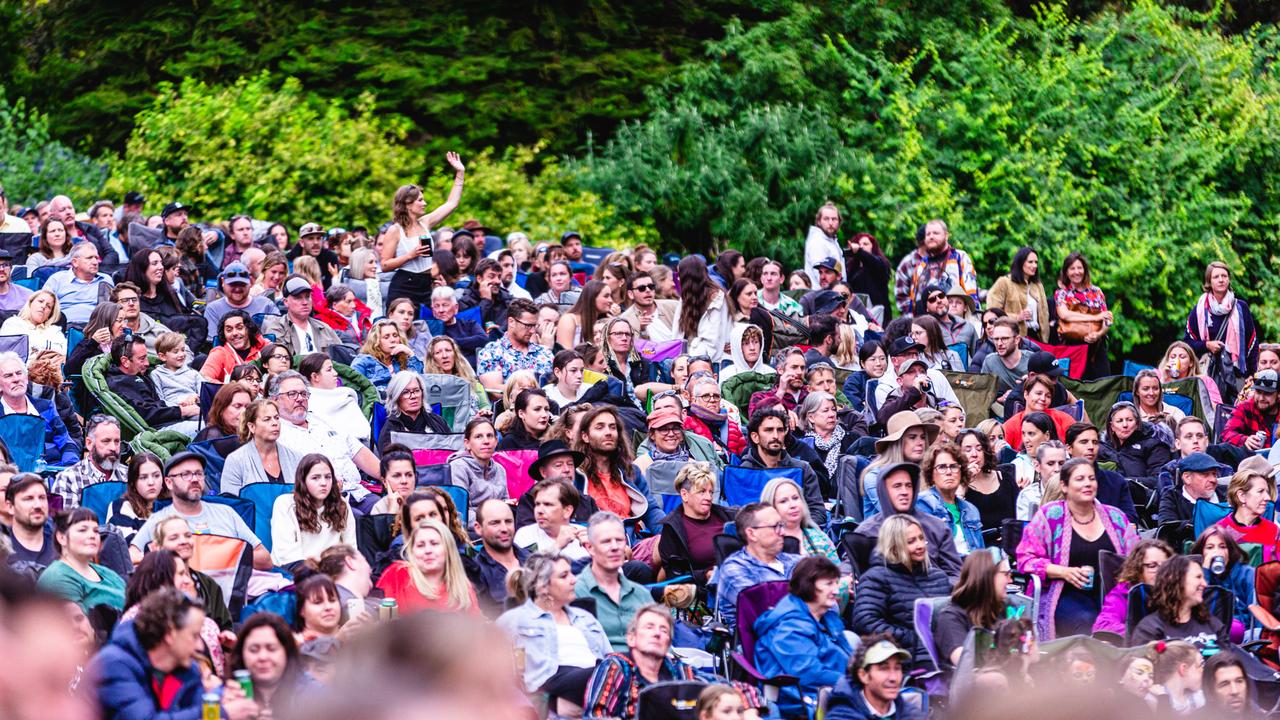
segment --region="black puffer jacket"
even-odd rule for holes
[[[889,632],[899,647],[910,649],[916,663],[927,661],[928,654],[916,635],[913,623],[915,599],[945,596],[951,593],[951,582],[941,570],[931,567],[926,571],[922,566],[912,571],[899,564],[873,566],[859,579],[852,612],[853,630],[860,634]]]
[[[1115,462],[1116,470],[1126,478],[1154,479],[1172,458],[1171,450],[1155,433],[1153,426],[1147,422],[1141,422],[1132,435],[1117,447],[1114,438],[1109,431],[1104,438],[1099,450],[1099,462]]]

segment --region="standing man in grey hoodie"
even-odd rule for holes
[[[809,275],[813,288],[821,287],[817,269],[817,264],[827,258],[843,258],[844,250],[839,242],[837,235],[841,222],[841,216],[837,207],[832,202],[827,202],[818,209],[813,226],[809,227],[805,242],[804,263],[805,272]],[[843,270],[838,268],[838,273],[843,277]]]

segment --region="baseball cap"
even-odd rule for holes
[[[815,268],[824,268],[833,271],[838,271],[838,263],[836,258],[832,257],[827,257],[815,263]]]
[[[241,262],[235,261],[228,264],[218,276],[225,284],[250,284],[250,274],[248,268]]]
[[[1266,369],[1256,373],[1254,377],[1252,388],[1254,392],[1260,392],[1268,394],[1274,394],[1280,391],[1280,376],[1274,369]]]
[[[24,218],[28,215],[38,215],[38,212],[34,206],[30,206],[26,207],[20,207],[15,209],[14,215],[15,217]]]
[[[862,669],[885,662],[891,658],[896,657],[905,662],[910,661],[912,657],[910,653],[903,649],[898,647],[888,640],[881,640],[867,650],[862,659],[862,663],[858,669]]]
[[[892,358],[912,352],[919,352],[923,350],[924,346],[917,342],[909,335],[904,335],[894,340],[890,347],[889,354]]]
[[[1058,377],[1064,374],[1064,371],[1053,354],[1046,351],[1039,351],[1032,354],[1028,361],[1028,371],[1046,375],[1053,377]]]
[[[0,261],[8,261],[12,262],[16,257],[7,249],[0,248]]]
[[[651,430],[671,424],[681,425],[682,422],[678,413],[673,410],[667,409],[650,415],[648,419],[648,428]]]
[[[1180,460],[1178,466],[1179,470],[1197,472],[1216,471],[1219,469],[1219,465],[1212,457],[1205,453],[1197,452],[1186,456]]]
[[[191,207],[180,202],[175,201],[167,204],[161,211],[161,217],[166,218],[174,212],[183,211],[190,212]]]
[[[285,286],[285,292],[286,296],[291,296],[305,293],[310,294],[312,290],[310,283],[304,279],[299,277],[294,277],[286,281]]]
[[[578,232],[573,230],[570,230],[563,233],[559,242],[563,245],[568,239],[573,238],[577,238],[581,240],[581,236]]]
[[[325,230],[320,224],[311,222],[302,225],[299,231],[299,238],[317,234],[325,235]]]
[[[145,202],[145,198],[139,191],[128,191],[124,197],[124,204],[142,204]]]

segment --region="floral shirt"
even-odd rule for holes
[[[517,350],[505,335],[497,341],[489,343],[479,350],[477,374],[482,375],[492,372],[499,372],[505,380],[513,373],[522,370],[530,370],[539,378],[550,375],[552,368],[553,355],[549,349],[541,345],[530,343],[526,351]]]
[[[1092,285],[1087,288],[1058,289],[1054,294],[1055,305],[1082,305],[1092,313],[1100,313],[1107,310],[1105,295],[1098,287]]]

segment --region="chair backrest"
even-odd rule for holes
[[[1280,586],[1280,561],[1271,561],[1259,565],[1256,570],[1254,584],[1257,604],[1268,613],[1274,613],[1275,609],[1274,597]]]
[[[26,361],[29,354],[29,338],[25,335],[0,335],[0,352],[6,351],[13,352]]]
[[[1144,584],[1138,584],[1131,587],[1128,594],[1126,620],[1126,644],[1131,643],[1131,639],[1136,628],[1140,621],[1148,615],[1151,611],[1148,605],[1148,598],[1151,591],[1150,587]]]
[[[1181,394],[1170,392],[1165,392],[1163,396],[1165,402],[1181,411],[1184,415],[1189,416],[1193,415],[1195,404],[1193,398]]]
[[[506,476],[508,497],[513,498],[518,498],[535,484],[529,472],[529,468],[537,459],[538,454],[537,450],[527,449],[525,450],[507,450],[495,452],[492,459],[503,467]]]
[[[698,716],[697,711],[697,699],[707,685],[704,681],[694,681],[667,681],[655,683],[642,689],[638,695],[636,720],[696,720]]]
[[[792,480],[802,487],[803,481],[803,469],[796,467],[765,469],[750,468],[739,466],[730,466],[725,468],[723,478],[723,492],[727,503],[732,506],[740,506],[759,501],[765,485],[771,480],[777,477],[784,477]]]
[[[446,491],[450,495],[459,514],[463,527],[469,526],[469,491],[465,488],[453,485],[439,486]]]
[[[451,469],[447,463],[428,465],[421,464],[418,460],[418,451],[414,452],[416,466],[415,471],[416,479],[414,483],[418,486],[452,486]]]
[[[443,464],[453,452],[463,449],[463,437],[462,433],[448,434],[414,433],[392,431],[390,435],[392,442],[406,445],[413,453],[418,466]]]
[[[839,459],[834,479],[838,504],[842,516],[851,518],[860,523],[865,517],[862,494],[862,473],[870,463],[870,459],[856,455],[842,455]]]
[[[957,342],[947,346],[948,350],[955,352],[960,359],[962,368],[967,368],[969,363],[969,352],[967,344],[963,342]]]
[[[256,482],[242,487],[238,496],[254,505],[255,522],[252,528],[269,552],[272,548],[271,525],[273,508],[276,499],[283,495],[292,493],[294,489],[294,483],[284,483]]]
[[[242,498],[223,495],[205,495],[202,499],[203,502],[209,502],[229,506],[239,515],[250,528],[256,527],[256,511],[255,507],[251,501]],[[166,501],[167,506],[171,501]]]
[[[357,516],[356,523],[357,548],[369,563],[371,567],[377,567],[380,556],[388,552],[395,537],[391,530],[396,518],[396,514],[376,514],[372,515]]]
[[[917,598],[914,603],[913,624],[916,634],[934,666],[933,669],[940,671],[946,666],[950,664],[949,658],[941,657],[934,638],[936,616],[952,601],[948,595],[928,598]]]
[[[1147,369],[1155,369],[1151,366],[1139,363],[1129,360],[1125,360],[1122,374],[1127,377],[1135,377],[1139,371]]]
[[[1193,516],[1194,536],[1198,537],[1208,527],[1217,523],[1230,514],[1231,510],[1230,505],[1225,502],[1207,501],[1200,498],[1194,507]],[[1274,517],[1275,502],[1268,502],[1264,515],[1265,518],[1270,519]]]
[[[252,575],[252,549],[244,540],[225,536],[209,534],[198,534],[193,537],[194,547],[188,566],[207,575],[219,585],[233,617],[237,617],[246,600],[249,580]]]
[[[1231,590],[1222,586],[1212,585],[1207,587],[1204,593],[1204,602],[1208,604],[1211,613],[1226,627],[1230,627],[1234,616],[1235,606],[1235,597]]]
[[[716,551],[716,567],[723,565],[726,558],[742,549],[742,541],[735,535],[730,535],[727,533],[721,533],[710,540]]]
[[[102,481],[85,486],[80,496],[80,505],[94,511],[98,516],[100,523],[105,523],[108,510],[111,504],[124,495],[127,488],[127,483],[119,481]]]
[[[473,388],[467,380],[456,376],[439,374],[425,374],[424,404],[443,419],[456,432],[462,432],[472,416],[472,404]]]
[[[869,569],[871,556],[877,542],[877,538],[869,535],[858,534],[852,530],[844,534],[841,539],[841,544],[843,551],[853,568],[855,575],[859,576]]]
[[[35,472],[37,463],[44,453],[45,429],[44,420],[39,416],[23,414],[7,414],[0,417],[0,439],[4,442],[15,462],[21,472]]]
[[[1010,518],[1002,521],[1001,542],[1001,548],[1010,558],[1016,560],[1016,552],[1021,540],[1027,521],[1019,520],[1015,518]]]
[[[1212,442],[1217,443],[1221,442],[1221,436],[1236,406],[1223,403],[1218,405],[1215,410],[1212,432]]]
[[[206,382],[201,382],[199,400],[199,404],[201,411],[201,417],[207,417],[211,408],[213,400],[217,393],[222,387],[222,383]]]
[[[1058,410],[1070,416],[1077,422],[1082,421],[1084,413],[1084,405],[1082,400],[1076,400],[1076,402],[1055,408],[1054,409]]]
[[[737,600],[736,630],[746,659],[754,665],[754,647],[756,639],[754,624],[759,617],[772,608],[788,594],[790,584],[786,581],[768,581],[751,586],[740,591]]]
[[[1119,555],[1112,551],[1104,549],[1099,551],[1097,574],[1098,586],[1100,594],[1100,598],[1104,600],[1114,587],[1117,581],[1117,576],[1125,560],[1124,556]]]

